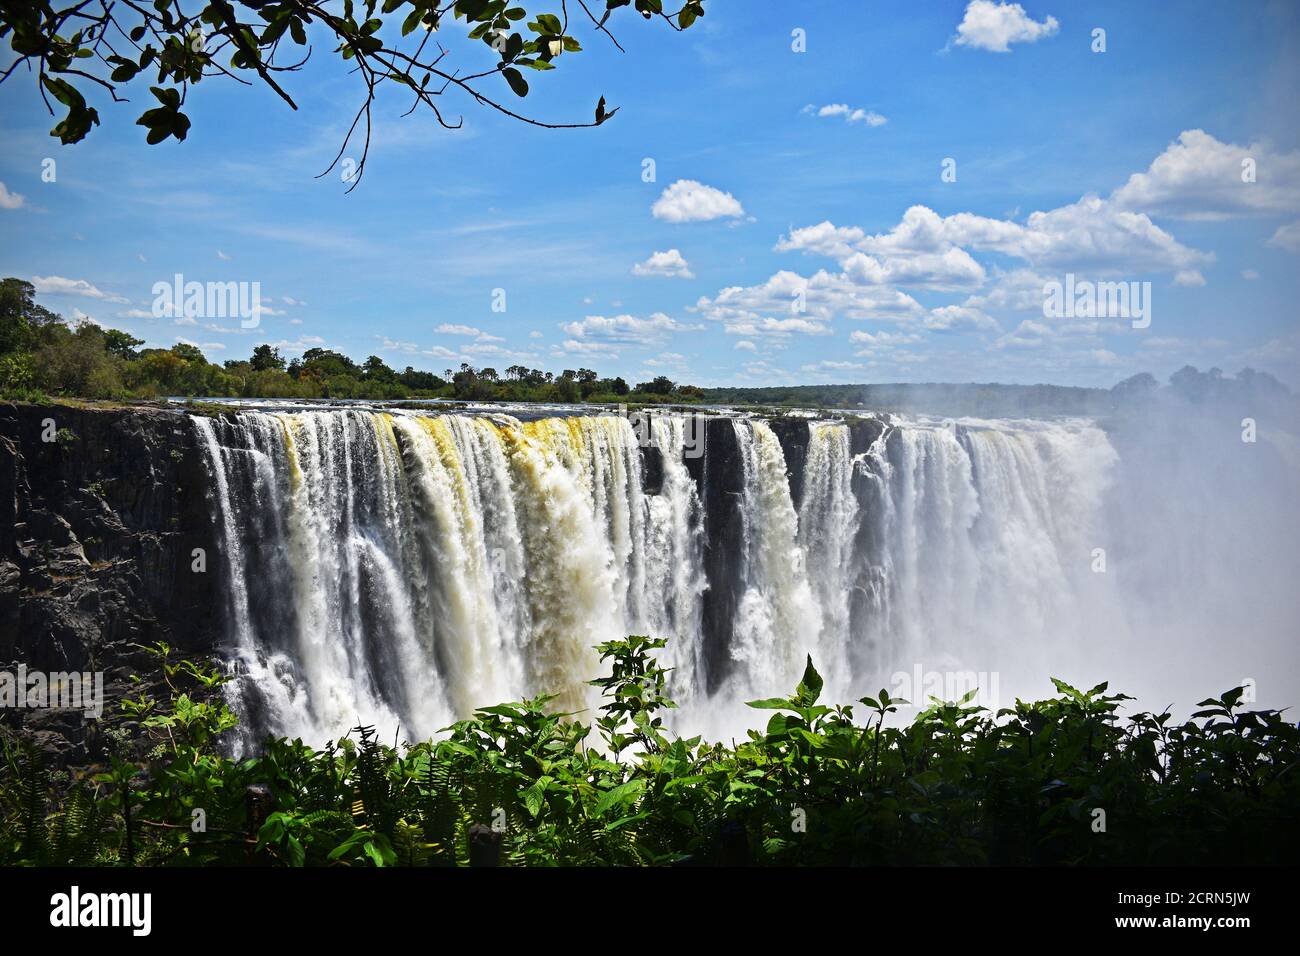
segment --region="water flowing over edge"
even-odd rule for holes
[[[793,687],[810,653],[826,678],[828,699],[846,701],[923,672],[972,673],[985,692],[1022,675],[1041,677],[1066,652],[1086,648],[1100,632],[1127,640],[1133,611],[1113,575],[1098,574],[1088,558],[1107,536],[1106,505],[1119,459],[1104,430],[1089,421],[1017,422],[894,420],[865,440],[845,422],[810,421],[801,463],[790,459],[773,425],[758,418],[720,418],[709,425],[728,447],[691,467],[692,417],[656,412],[645,429],[613,413],[521,421],[508,416],[428,415],[351,409],[195,417],[208,469],[227,599],[228,654],[237,677],[228,690],[250,733],[273,731],[320,742],[363,722],[418,740],[485,704],[546,692],[570,712],[596,705],[588,680],[600,672],[592,644],[636,632],[667,638],[677,727],[722,738],[754,723],[743,701]]]

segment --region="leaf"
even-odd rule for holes
[[[823,688],[823,680],[814,667],[811,656],[808,654],[806,667],[803,677],[796,690],[796,698],[805,706],[810,706],[816,702]]]
[[[781,698],[769,698],[746,702],[747,706],[757,709],[775,709],[796,710],[796,708],[789,699]]]
[[[534,784],[523,791],[522,798],[529,813],[535,818],[540,813],[544,800],[545,792],[549,783],[554,779],[547,775],[542,775]]]
[[[644,789],[645,785],[644,780],[637,778],[626,782],[604,792],[597,803],[594,812],[595,816],[601,816],[612,807],[621,805],[636,799]]]
[[[520,97],[525,97],[529,89],[528,85],[519,71],[513,67],[507,67],[502,71],[510,86],[515,93]]]
[[[534,24],[530,24],[530,28],[533,28],[535,32],[552,35],[559,35],[562,30],[562,25],[560,19],[556,16],[552,14],[539,14]]]

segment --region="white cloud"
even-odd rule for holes
[[[538,330],[533,330],[529,332],[529,338],[534,339],[539,339],[544,337],[544,333]]]
[[[1197,270],[1182,270],[1177,272],[1174,278],[1174,284],[1183,287],[1201,287],[1206,285],[1206,281],[1203,275]]]
[[[217,258],[222,261],[229,261],[233,258],[219,249],[216,252]]]
[[[863,363],[838,360],[824,360],[814,363],[805,364],[800,367],[800,371],[807,373],[816,373],[838,375],[848,372],[866,372],[869,366]]]
[[[435,332],[441,334],[476,337],[480,336],[484,334],[481,330],[475,327],[459,324],[442,323],[436,327]]]
[[[583,341],[568,339],[559,346],[553,349],[552,353],[557,356],[569,355],[588,356],[600,356],[614,359],[618,359],[618,351],[614,346],[603,342]]]
[[[800,318],[779,319],[768,317],[729,322],[724,327],[727,334],[784,339],[794,334],[825,336],[833,334],[832,328],[823,323]]]
[[[1012,43],[1033,43],[1041,38],[1055,35],[1060,27],[1058,21],[1050,15],[1041,21],[1034,21],[1020,4],[995,2],[991,0],[973,0],[968,5],[953,42],[957,45],[997,52],[1009,52]]]
[[[736,218],[744,215],[744,210],[740,202],[731,194],[692,180],[678,180],[667,187],[650,209],[655,218],[675,223],[698,221],[708,221],[721,218]]]
[[[282,351],[300,354],[311,348],[325,346],[325,340],[319,336],[303,335],[292,341],[283,339],[277,342],[267,343]]]
[[[1044,323],[1030,320],[1025,320],[1020,323],[1015,330],[1000,337],[994,344],[995,349],[1032,349],[1044,346],[1054,334],[1053,329]]]
[[[666,368],[675,369],[683,369],[688,363],[687,357],[681,353],[665,352],[654,358],[644,360],[642,364],[648,369],[659,371]]]
[[[217,351],[223,350],[227,347],[222,343],[210,342],[200,343],[178,336],[175,341],[179,344],[186,344],[206,351],[210,350]]]
[[[999,330],[998,323],[991,317],[977,308],[955,304],[933,308],[925,320],[925,326],[930,329],[939,330],[949,330],[965,328],[984,330]]]
[[[853,331],[849,337],[851,342],[858,343],[873,347],[893,346],[916,343],[922,341],[922,336],[915,333],[899,333],[884,331],[877,332]]]
[[[126,304],[130,301],[123,297],[105,293],[87,281],[54,276],[43,277],[35,276],[30,280],[37,293],[61,295],[71,295],[103,300],[116,303]]]
[[[1126,183],[1112,194],[1111,200],[1120,207],[1184,219],[1219,219],[1234,216],[1262,215],[1300,211],[1300,149],[1289,153],[1277,153],[1266,143],[1258,142],[1245,146],[1222,142],[1201,129],[1186,130],[1151,163],[1147,171],[1131,175]],[[1244,164],[1254,170],[1253,181],[1243,181]]]
[[[856,253],[840,262],[846,274],[857,281],[867,284],[919,287],[943,290],[977,287],[983,284],[986,277],[985,270],[965,250],[954,246],[937,253],[918,253],[900,257],[877,258],[863,253]]]
[[[804,109],[804,113],[813,113],[820,118],[842,116],[847,123],[862,123],[871,127],[878,127],[886,124],[888,120],[885,116],[873,111],[856,108],[851,108],[846,104],[826,104],[819,108],[811,104]]]
[[[1279,247],[1292,252],[1300,252],[1300,221],[1279,226],[1269,240],[1267,244]]]
[[[844,274],[836,274],[821,270],[808,278],[783,269],[758,286],[724,288],[713,298],[701,297],[691,309],[707,319],[722,322],[729,333],[743,335],[829,334],[825,324],[840,315],[850,318],[902,322],[921,317],[924,310],[912,297],[897,290],[877,285],[864,285]],[[795,311],[802,298],[803,312]]]
[[[632,274],[639,276],[649,276],[672,277],[689,279],[694,277],[687,262],[678,249],[674,248],[662,252],[656,251],[646,261],[633,265]]]
[[[739,340],[734,344],[733,349],[738,350],[744,350],[752,352],[757,352],[757,347],[755,343],[749,340]]]
[[[447,360],[460,361],[464,358],[461,354],[441,346],[433,346],[427,349],[420,350],[420,354]]]
[[[857,244],[862,250],[875,253],[936,251],[955,246],[1021,258],[1034,267],[1131,275],[1135,272],[1174,272],[1213,261],[1214,256],[1182,245],[1172,235],[1155,225],[1147,215],[1126,210],[1094,195],[1086,195],[1075,203],[1030,214],[1024,224],[964,212],[942,218],[925,206],[912,206],[891,233],[866,237]]]
[[[514,350],[502,347],[492,343],[479,341],[466,346],[462,349],[466,354],[516,363],[526,363],[538,361],[539,356],[533,353]]]
[[[1257,270],[1251,269],[1246,269],[1241,272],[1242,278],[1248,281],[1254,281],[1260,279],[1260,274]]]
[[[597,315],[587,316],[580,321],[561,324],[564,332],[573,338],[586,341],[595,340],[632,345],[647,345],[661,342],[672,332],[698,331],[702,327],[683,324],[662,313],[656,313],[645,319],[626,314],[609,317]]]
[[[213,323],[206,323],[202,326],[205,330],[222,334],[251,335],[256,334],[255,330],[241,327],[229,327],[223,326]]]
[[[172,324],[176,326],[184,326],[197,327],[198,323],[193,317],[183,316],[173,320]]]
[[[0,208],[12,210],[17,209],[23,206],[25,202],[24,196],[9,191],[3,182],[0,182]]]

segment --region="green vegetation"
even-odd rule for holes
[[[1122,722],[1116,712],[1127,698],[1100,685],[1084,692],[1057,680],[1058,697],[989,713],[965,700],[932,703],[906,727],[883,725],[900,704],[885,692],[859,700],[860,708],[819,704],[822,682],[811,662],[792,696],[751,702],[772,715],[764,728],[731,747],[672,736],[664,730],[665,672],[651,657],[665,642],[634,636],[597,648],[612,671],[597,681],[605,701],[593,726],[550,711],[547,697],[484,708],[449,728],[444,740],[388,747],[366,726],[318,751],[296,740],[268,739],[257,757],[235,761],[220,755],[217,742],[236,722],[215,692],[223,678],[158,646],[171,701],[141,697],[122,706],[154,749],[137,758],[125,733],[108,734],[116,752],[107,764],[73,776],[46,770],[37,751],[6,741],[0,766],[0,864],[184,865],[262,863],[309,865],[604,864],[1111,864],[1292,862],[1299,848],[1300,730],[1275,711],[1243,711],[1240,687],[1208,701],[1184,724],[1164,714],[1139,713]]]
[[[443,376],[409,367],[399,373],[373,354],[360,364],[336,351],[316,347],[287,362],[272,344],[257,344],[248,360],[229,360],[220,365],[209,362],[197,346],[181,343],[167,349],[139,349],[143,341],[119,330],[106,329],[85,320],[72,327],[59,316],[35,303],[32,284],[13,277],[0,281],[0,397],[37,402],[47,397],[125,400],[178,396],[277,398],[335,398],[385,400],[445,398],[478,401],[598,402],[610,403],[681,403],[701,401],[702,390],[661,377],[631,387],[624,379],[604,377],[589,369],[564,370],[559,375],[515,364],[503,372],[462,364],[458,370],[447,369]]]

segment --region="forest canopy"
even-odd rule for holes
[[[325,348],[309,348],[300,356],[285,358],[277,347],[265,342],[254,347],[249,358],[210,363],[199,347],[182,341],[168,348],[142,348],[145,341],[131,334],[83,320],[74,325],[35,302],[33,286],[22,279],[10,278],[0,281],[0,396],[31,401],[47,396],[121,400],[181,396],[275,398],[339,398],[385,400],[416,398],[447,398],[478,401],[608,402],[698,402],[703,394],[700,389],[660,376],[633,386],[621,377],[606,377],[586,367],[552,372],[516,364],[501,370],[464,364],[439,374],[409,366],[396,371],[374,354],[359,363],[341,352]]]

